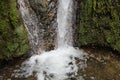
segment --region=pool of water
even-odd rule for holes
[[[82,69],[79,69],[78,74],[76,77],[77,78],[71,79],[69,80],[120,80],[120,56],[116,55],[114,54],[116,53],[107,50],[103,50],[91,48],[84,48],[83,50],[89,54],[89,57],[86,63],[87,63],[87,67],[85,67],[85,68],[81,70]],[[24,56],[20,58],[17,58],[13,60],[6,62],[3,63],[3,67],[0,68],[0,80],[37,80],[36,75],[33,75],[26,78],[24,76],[19,78],[18,78],[15,76],[13,76],[13,72],[17,69],[19,69],[22,62],[23,62],[28,58]]]

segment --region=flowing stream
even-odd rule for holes
[[[73,47],[73,37],[72,39],[73,33],[73,28],[72,30],[73,22],[75,21],[72,21],[74,16],[73,17],[74,11],[74,0],[58,0],[57,20],[58,25],[57,28],[57,35],[56,48],[53,50],[46,52],[45,51],[38,55],[34,55],[29,59],[23,63],[20,69],[15,71],[15,76],[18,77],[27,77],[31,75],[36,75],[37,79],[38,80],[78,80],[83,79],[77,77],[78,69],[78,68],[82,69],[86,67],[86,65],[85,63],[87,59],[87,54],[80,50]],[[38,24],[37,26],[38,21],[35,15],[34,16],[34,17],[30,14],[28,10],[29,8],[25,6],[25,4],[24,0],[18,0],[18,2],[20,6],[20,11],[23,18],[25,24],[28,30],[28,31],[30,37],[30,41],[34,36],[37,38],[40,36],[37,33],[39,29],[38,28]],[[36,39],[39,40],[34,42],[34,39],[31,43],[37,44],[37,42],[42,39],[40,39]],[[34,27],[36,29],[30,29]],[[29,28],[29,25],[33,25],[31,26]],[[32,47],[34,47],[33,45]],[[31,30],[33,31],[30,31]]]

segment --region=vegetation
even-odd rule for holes
[[[10,58],[19,56],[27,52],[29,48],[27,35],[25,29],[21,18],[20,17],[19,11],[17,10],[16,1],[17,0],[0,0],[0,59],[10,59]]]
[[[120,0],[81,0],[83,1],[79,2],[78,7],[79,5],[78,11],[77,20],[79,24],[79,39],[78,41],[79,45],[78,43],[79,46],[88,45],[97,45],[109,47],[114,48],[112,49],[119,51],[120,53]]]

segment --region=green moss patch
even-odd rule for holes
[[[120,52],[120,0],[83,0],[78,4],[79,8],[79,11],[78,9],[79,14],[77,16],[78,21],[77,19],[78,22],[79,20],[79,27],[78,31],[79,37],[79,41],[78,39],[79,46],[84,45],[90,45],[88,44],[96,45],[100,45],[110,47]]]
[[[17,11],[16,0],[1,0],[0,3],[0,59],[7,59],[5,60],[12,58],[12,57],[16,57],[26,53],[27,52],[29,48],[29,44],[26,31],[25,30],[24,26],[22,22],[22,18],[21,20],[20,15],[18,9]]]

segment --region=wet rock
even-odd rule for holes
[[[92,56],[90,56],[86,63],[87,63],[87,67],[83,70],[79,70],[78,74],[79,76],[83,76],[83,79],[88,80],[119,80],[120,76],[119,75],[120,71],[119,73],[120,69],[120,59],[118,55],[113,55],[116,54],[112,52],[107,50],[93,49],[88,48],[84,48],[85,52],[86,52],[90,55],[94,55]],[[104,60],[104,62],[101,61],[100,58],[103,58]]]
[[[42,25],[42,27],[41,27],[44,31],[44,37],[43,35],[44,44],[44,48],[45,50],[49,50],[54,49],[55,44],[55,40],[56,34],[55,32],[57,24],[56,23],[56,16],[57,8],[56,10],[57,6],[56,3],[57,5],[57,0],[36,0],[38,1],[33,0],[29,0],[31,7],[35,12],[39,20],[39,21]]]

